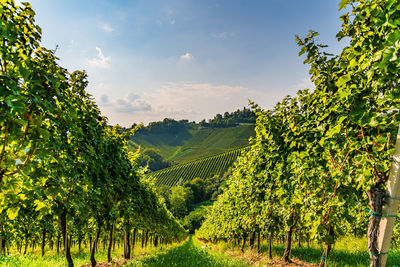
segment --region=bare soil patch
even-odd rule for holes
[[[254,266],[273,266],[284,267],[282,266],[289,267],[315,267],[319,265],[315,264],[309,263],[296,259],[290,259],[293,261],[290,263],[285,263],[282,259],[278,258],[269,259],[267,254],[258,254],[257,252],[250,250],[245,250],[243,254],[239,249],[230,249],[223,251],[216,245],[199,240],[205,246],[210,248],[220,253],[225,254],[232,258],[241,259],[250,264]]]

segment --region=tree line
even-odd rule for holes
[[[218,114],[212,119],[209,119],[207,123],[205,119],[203,119],[199,124],[201,127],[210,128],[218,128],[233,127],[238,125],[241,123],[255,123],[256,119],[256,115],[251,109],[244,107],[242,108],[244,109],[237,109],[236,111],[232,112],[225,112],[224,115]]]
[[[175,120],[170,118],[166,118],[161,121],[155,122],[150,122],[146,127],[142,127],[137,131],[138,135],[155,134],[171,134],[173,135],[186,130],[191,129],[198,127],[209,128],[220,128],[233,127],[238,125],[241,123],[255,123],[256,119],[256,114],[250,109],[245,107],[242,109],[238,109],[233,112],[225,112],[223,115],[219,114],[215,115],[214,118],[208,120],[204,119],[198,123],[194,121],[190,122],[189,120]],[[136,128],[137,124],[133,124],[130,129]]]

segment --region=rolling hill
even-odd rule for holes
[[[173,133],[168,132],[146,133],[138,133],[131,139],[130,146],[135,149],[139,146],[143,148],[153,148],[158,150],[163,157],[171,161],[175,164],[180,164],[231,150],[237,148],[247,146],[249,138],[254,135],[254,124],[241,124],[233,127],[219,128],[205,128],[195,124],[187,124],[187,126],[181,128]]]

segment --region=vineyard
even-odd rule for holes
[[[107,261],[112,262],[112,248],[116,244],[124,248],[123,257],[130,260],[134,244],[141,238],[143,247],[151,242],[156,246],[181,240],[187,236],[186,231],[167,209],[152,185],[146,181],[137,166],[138,153],[129,153],[127,146],[128,141],[137,129],[126,130],[119,126],[110,127],[92,97],[86,90],[88,84],[87,75],[84,71],[70,72],[60,66],[54,51],[40,46],[42,29],[35,24],[33,6],[25,2],[19,6],[12,0],[0,1],[0,144],[0,253],[5,256],[16,254],[24,255],[40,246],[41,255],[63,249],[67,265],[73,267],[75,255],[71,251],[81,251],[83,245],[89,249],[91,266],[96,266],[96,254],[99,241],[103,240],[104,251],[107,243]]]
[[[242,147],[222,153],[196,160],[174,166],[164,169],[148,174],[148,176],[154,177],[156,185],[165,185],[172,186],[180,184],[191,180],[198,177],[201,178],[205,178],[210,177],[215,175],[222,176],[235,161],[238,156],[244,151],[246,151],[246,147]]]
[[[148,148],[155,148],[164,157],[177,164],[187,163],[205,157],[210,156],[248,145],[248,139],[254,135],[254,125],[248,124],[242,124],[234,127],[222,128],[204,128],[190,124],[185,128],[172,134],[166,131],[162,131],[158,133],[146,133],[148,134],[139,133],[132,137],[130,144],[134,151],[137,147]]]
[[[293,240],[297,239],[299,243],[311,240],[321,245],[319,266],[336,266],[331,252],[338,238],[352,236],[368,238],[368,247],[364,247],[371,267],[395,266],[399,264],[397,245],[400,239],[400,223],[398,219],[400,196],[400,128],[400,82],[400,0],[364,0],[360,1],[342,0],[339,8],[346,12],[341,16],[342,28],[337,34],[338,41],[344,39],[348,43],[338,55],[327,52],[326,45],[319,43],[317,32],[311,31],[304,37],[295,37],[305,64],[310,65],[309,73],[315,86],[314,90],[299,90],[295,96],[286,96],[271,109],[263,109],[253,102],[253,108],[257,116],[256,137],[251,140],[249,151],[239,158],[228,180],[228,186],[213,205],[197,234],[199,238],[212,242],[229,240],[232,245],[241,246],[242,252],[247,242],[251,248],[262,239],[268,240],[268,254],[272,260],[271,243],[285,240],[285,248],[281,257],[286,263],[290,263]]]
[[[290,264],[297,252],[291,249],[296,239],[298,252],[303,243],[314,250],[313,261],[321,267],[350,265],[336,265],[338,257],[345,258],[350,254],[335,254],[339,241],[350,237],[369,244],[357,249],[360,265],[373,267],[398,266],[400,259],[400,223],[399,219],[400,183],[400,0],[340,0],[342,26],[336,37],[347,42],[338,55],[329,53],[324,44],[319,43],[317,32],[311,31],[304,37],[296,36],[296,41],[315,86],[314,90],[300,89],[295,96],[288,95],[270,109],[264,109],[252,101],[251,110],[257,118],[256,124],[229,130],[208,129],[195,133],[184,132],[187,143],[164,134],[150,143],[151,135],[141,138],[141,142],[155,147],[166,140],[172,142],[164,147],[165,154],[184,163],[147,174],[140,164],[140,149],[129,151],[129,143],[140,128],[136,125],[128,129],[118,126],[110,126],[91,95],[87,91],[88,77],[85,71],[70,72],[60,65],[54,51],[41,46],[42,30],[35,22],[35,13],[29,3],[16,4],[14,0],[1,0],[0,6],[0,263],[10,267],[9,262],[15,260],[15,266],[33,266],[23,260],[32,253],[35,258],[63,254],[62,265],[73,266],[90,261],[92,267],[98,266],[98,259],[107,259],[109,266],[122,259],[124,264],[131,260],[134,248],[162,250],[188,238],[188,225],[197,225],[195,233],[197,241],[192,237],[175,248],[141,260],[145,263],[167,266],[180,266],[185,258],[186,265],[207,266],[229,266],[229,258],[215,256],[208,252],[208,242],[214,247],[222,243],[243,253],[247,244],[250,252],[262,253],[265,243],[269,260],[278,253],[285,265]],[[203,181],[182,184],[198,177],[205,179],[214,176],[224,177],[223,188],[219,181],[207,184]],[[247,146],[229,150],[225,149],[244,145],[254,129],[255,134]],[[160,189],[173,192],[164,197]],[[206,200],[208,192],[219,192]],[[207,157],[190,160],[200,154]],[[225,152],[209,156],[214,151]],[[206,201],[212,206],[202,207]],[[234,261],[233,266],[242,264]]]

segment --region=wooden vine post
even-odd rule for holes
[[[378,241],[378,248],[380,252],[380,259],[381,267],[385,267],[386,264],[391,241],[394,227],[397,217],[391,215],[397,215],[398,208],[400,201],[400,126],[399,129],[396,140],[396,144],[391,167],[389,179],[387,185],[386,199],[382,214],[389,215],[382,218],[380,222],[379,228]]]

